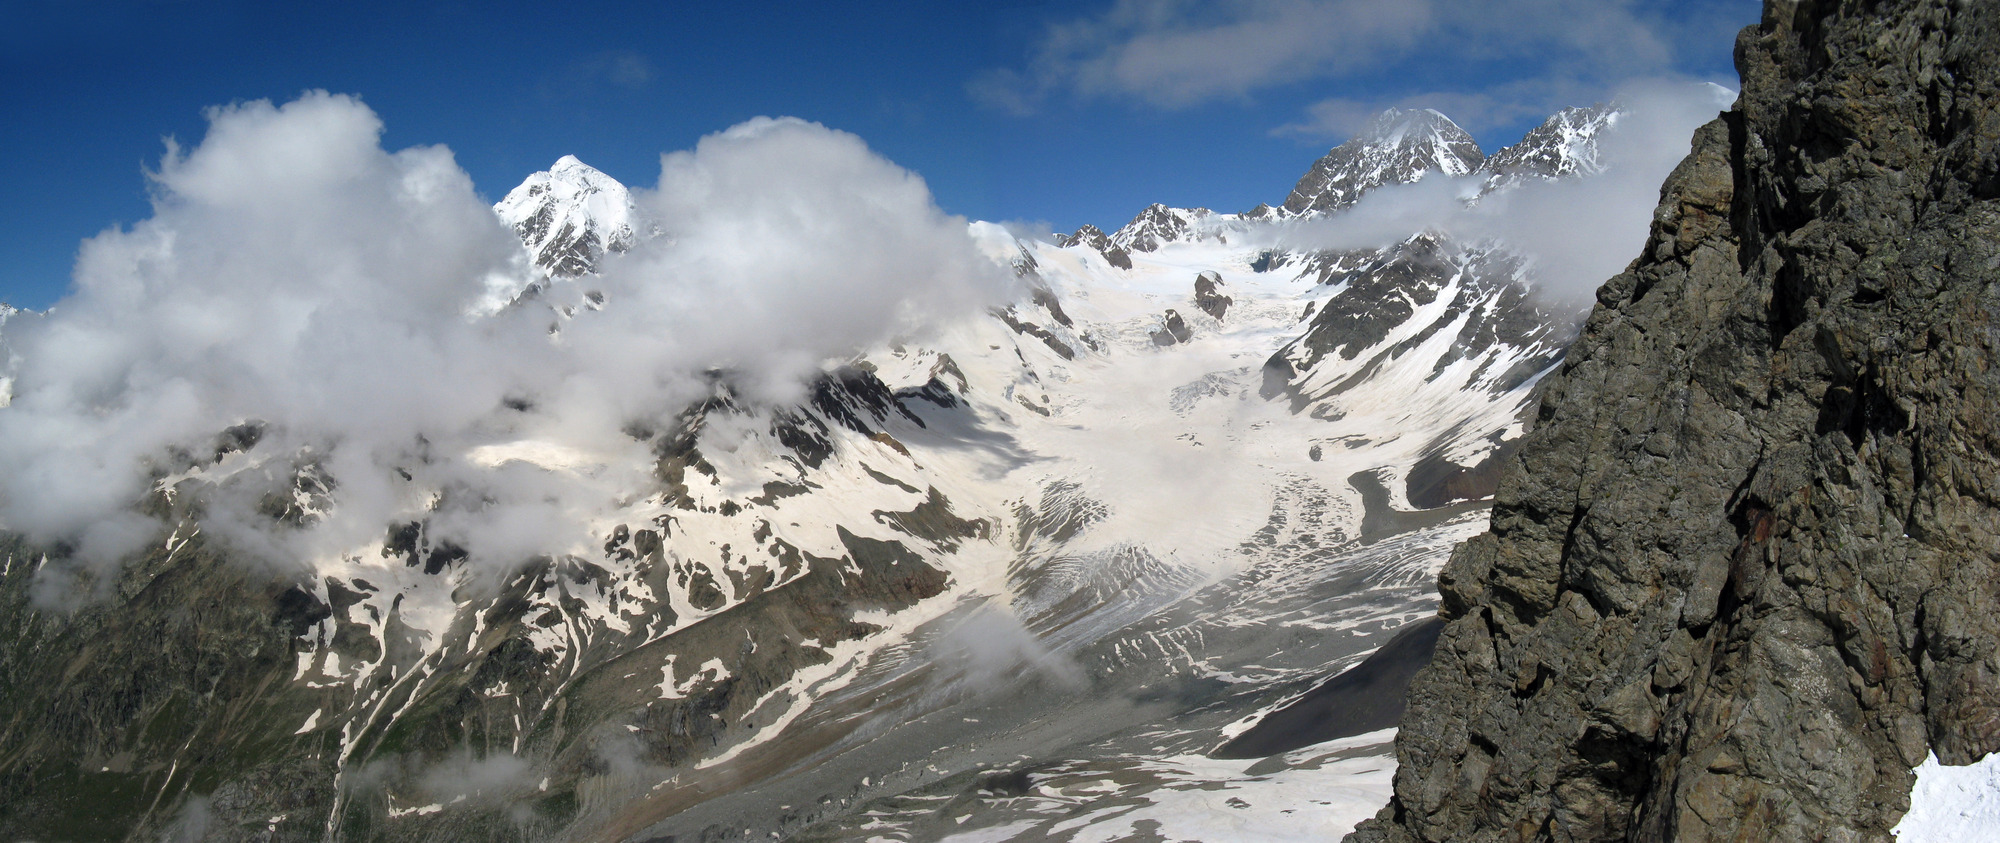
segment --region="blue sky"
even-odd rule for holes
[[[1758,15],[1754,0],[1493,0],[1279,0],[932,3],[255,3],[106,0],[16,0],[0,42],[0,146],[16,173],[0,190],[1,301],[41,309],[63,296],[79,240],[150,215],[144,169],[158,164],[167,136],[190,145],[203,136],[205,107],[250,99],[290,100],[310,88],[357,95],[383,117],[387,148],[444,143],[490,200],[569,153],[632,185],[655,184],[660,152],[690,148],[700,137],[758,115],[795,115],[857,134],[888,158],[924,176],[944,210],[974,218],[1030,221],[1066,231],[1086,222],[1113,228],[1153,201],[1234,211],[1282,199],[1300,172],[1370,112],[1388,105],[1435,106],[1467,126],[1489,151],[1514,140],[1554,108],[1598,102],[1633,80],[1689,77],[1733,85],[1732,34]]]

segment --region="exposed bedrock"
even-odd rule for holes
[[[1489,532],[1460,547],[1440,578],[1445,626],[1432,662],[1415,678],[1399,738],[1395,800],[1354,835],[1359,841],[1620,840],[1884,840],[1907,807],[1913,767],[1933,748],[1946,764],[1968,764],[2000,745],[2000,248],[2000,4],[1946,0],[1773,1],[1736,44],[1744,91],[1736,107],[1696,133],[1691,154],[1669,178],[1643,255],[1598,292],[1598,306],[1547,391],[1534,429],[1503,471]]]

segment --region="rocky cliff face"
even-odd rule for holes
[[[1355,840],[1883,840],[1907,806],[1913,767],[1933,748],[1946,763],[1968,763],[2000,743],[2000,401],[2000,31],[2000,6],[1935,0],[1774,2],[1737,43],[1744,88],[1738,107],[1696,134],[1692,153],[1668,181],[1644,255],[1599,291],[1599,305],[1549,387],[1537,423],[1500,485],[1490,532],[1461,546],[1440,579],[1446,627],[1431,665],[1416,679],[1398,742],[1396,798]]]

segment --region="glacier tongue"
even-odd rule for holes
[[[1407,330],[1439,338],[1406,350],[1398,368],[1333,355],[1311,363],[1319,377],[1351,382],[1337,410],[1262,398],[1265,363],[1305,330],[1301,308],[1340,297],[1307,265],[1259,273],[1255,251],[1213,242],[1174,242],[1132,256],[1131,270],[1111,269],[1089,244],[1019,244],[1034,294],[998,316],[923,347],[870,351],[861,362],[926,423],[888,429],[922,468],[869,460],[909,489],[936,488],[960,518],[980,517],[993,528],[935,559],[952,573],[942,612],[895,625],[873,659],[786,722],[810,736],[857,718],[895,731],[836,739],[806,769],[721,798],[675,784],[654,797],[655,835],[716,825],[793,833],[798,825],[749,821],[773,801],[813,804],[803,839],[843,839],[870,834],[929,839],[980,828],[1084,839],[1143,817],[1190,831],[1248,819],[1280,827],[1293,794],[1318,789],[1351,793],[1340,812],[1316,819],[1312,834],[1335,834],[1374,811],[1388,783],[1382,736],[1273,761],[1281,787],[1245,762],[1208,762],[1199,755],[1331,669],[1353,663],[1389,631],[1434,611],[1429,585],[1449,546],[1483,528],[1483,505],[1461,498],[1421,512],[1408,506],[1408,475],[1427,458],[1478,465],[1517,424],[1531,384],[1464,390],[1464,379],[1443,381],[1433,401],[1406,400],[1459,344],[1467,318],[1426,313]],[[1166,310],[1183,313],[1188,338],[1165,348],[1152,339]],[[1196,305],[1202,290],[1227,290],[1233,302],[1222,320]],[[788,757],[779,742],[735,759]]]

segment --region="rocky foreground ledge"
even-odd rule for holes
[[[1668,181],[1644,255],[1599,291],[1599,306],[1549,389],[1535,430],[1502,478],[1490,532],[1460,547],[1441,579],[1445,628],[1432,664],[1417,676],[1400,734],[1395,800],[1351,838],[1359,841],[1614,840],[1883,840],[1908,806],[1913,768],[1933,749],[1946,764],[1965,764],[2000,748],[2000,200],[2000,6],[1990,2],[1773,0],[1736,46],[1744,93],[1735,108],[1696,134],[1692,153]]]

